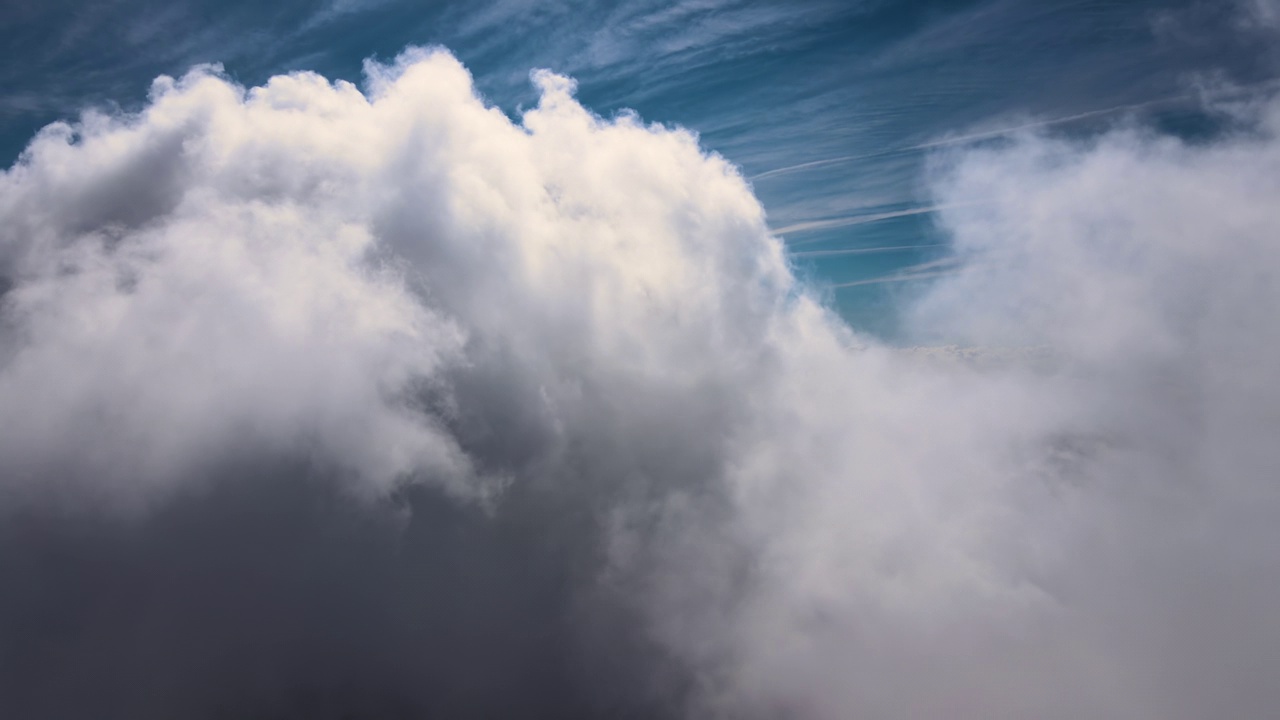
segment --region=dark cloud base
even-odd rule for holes
[[[0,521],[0,572],[6,587],[0,602],[0,717],[31,719],[290,718],[674,718],[689,681],[677,665],[647,642],[624,600],[594,581],[601,561],[592,550],[593,522],[573,523],[574,508],[548,520],[546,493],[516,489],[492,513],[459,503],[428,487],[413,487],[386,501],[357,500],[330,473],[295,461],[225,467],[140,518],[124,519],[66,507],[10,507]]]

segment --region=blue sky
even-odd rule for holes
[[[589,2],[342,0],[270,3],[121,0],[105,4],[6,2],[0,69],[0,153],[11,162],[38,127],[89,106],[136,107],[156,74],[180,74],[195,63],[219,63],[238,81],[254,85],[279,72],[304,69],[358,81],[364,58],[392,58],[407,45],[443,44],[470,68],[487,99],[513,114],[536,98],[527,73],[542,66],[577,78],[583,104],[606,116],[630,107],[650,121],[684,125],[700,133],[703,143],[740,166],[769,212],[770,223],[792,247],[798,268],[856,328],[892,336],[900,302],[921,285],[901,278],[930,278],[947,254],[947,239],[935,231],[926,174],[927,164],[956,146],[997,141],[1011,128],[1040,127],[1056,133],[1089,133],[1135,117],[1181,135],[1213,131],[1212,121],[1195,110],[1197,87],[1253,87],[1270,79],[1275,56],[1245,3],[1207,3],[1188,0],[957,0],[746,2],[739,0]]]
[[[468,2],[0,2],[0,265],[0,718],[127,720],[259,718],[598,718],[1184,720],[1275,716],[1280,597],[1280,201],[1280,0],[1140,0]]]

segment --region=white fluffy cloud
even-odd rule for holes
[[[1280,364],[1280,243],[1280,140],[1280,105],[1265,103],[1241,110],[1239,131],[1200,146],[1124,128],[1088,143],[1027,136],[995,149],[966,151],[939,161],[935,187],[963,269],[938,284],[915,308],[916,328],[981,345],[1034,347],[1020,363],[1016,353],[986,367],[923,361],[922,353],[846,352],[798,335],[779,343],[790,365],[761,394],[760,428],[731,452],[729,482],[740,490],[736,519],[764,550],[756,594],[748,594],[730,628],[721,631],[739,668],[731,683],[756,701],[777,700],[784,715],[899,717],[1074,717],[1185,718],[1265,714],[1278,700],[1263,678],[1280,639],[1265,610],[1280,598],[1274,517],[1280,508],[1279,455],[1271,443],[1280,421],[1280,389],[1271,370]]]
[[[87,116],[80,124],[47,127],[3,180],[4,268],[14,287],[6,298],[8,348],[0,392],[10,423],[0,455],[11,468],[68,464],[144,484],[180,473],[182,464],[242,442],[311,450],[384,486],[407,473],[425,472],[462,485],[475,483],[465,458],[437,422],[406,406],[405,391],[472,362],[467,344],[518,355],[543,384],[582,383],[578,367],[691,377],[708,371],[698,347],[710,322],[727,335],[746,332],[747,315],[761,311],[749,285],[787,282],[779,249],[764,235],[760,209],[726,163],[706,160],[686,132],[656,132],[628,119],[604,124],[573,103],[566,79],[539,75],[545,99],[518,127],[474,97],[468,74],[448,54],[413,52],[391,67],[369,66],[369,98],[352,86],[309,75],[282,77],[247,92],[203,68],[179,80],[157,80],[150,106],[137,117]]]
[[[410,51],[390,66],[368,65],[366,90],[302,73],[246,91],[209,69],[157,82],[144,112],[48,127],[0,182],[0,272],[6,279],[0,365],[0,466],[10,493],[63,489],[100,498],[150,499],[212,461],[258,453],[299,456],[341,470],[375,493],[415,480],[502,502],[501,488],[517,484],[584,498],[608,536],[605,584],[622,590],[642,612],[652,636],[696,670],[696,715],[822,717],[1257,717],[1280,701],[1266,672],[1280,646],[1272,610],[1280,600],[1275,435],[1280,419],[1279,245],[1280,109],[1270,103],[1248,110],[1239,133],[1197,147],[1127,129],[1084,144],[1029,136],[997,149],[964,152],[939,166],[936,188],[963,267],[918,304],[913,323],[979,344],[1040,347],[1052,362],[941,362],[862,339],[798,288],[748,186],[726,160],[702,152],[690,132],[594,116],[575,102],[568,78],[537,72],[541,103],[515,123],[476,97],[467,72],[444,51]]]

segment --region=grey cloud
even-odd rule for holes
[[[1243,9],[1242,14],[1246,23],[1253,23],[1263,27],[1268,27],[1272,28],[1280,26],[1280,3],[1276,3],[1275,0],[1246,0],[1240,4]]]
[[[142,519],[127,520],[62,508],[7,508],[0,526],[0,564],[8,583],[0,607],[0,708],[11,718],[375,718],[520,716],[544,718],[673,716],[681,691],[678,669],[647,641],[626,607],[602,592],[589,595],[590,533],[568,518],[552,526],[542,521],[549,512],[570,516],[574,503],[545,508],[546,499],[520,491],[508,496],[500,512],[490,515],[425,488],[408,489],[392,500],[369,503],[353,499],[338,478],[293,459],[260,458],[207,468],[187,481],[201,485],[169,499]]]

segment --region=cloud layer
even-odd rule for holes
[[[1087,143],[1031,135],[939,157],[932,185],[959,263],[913,306],[912,330],[990,349],[976,353],[903,351],[858,336],[798,285],[748,183],[685,130],[594,116],[575,101],[570,79],[535,72],[541,102],[515,122],[477,97],[468,74],[447,52],[412,50],[390,65],[367,64],[365,88],[298,73],[246,91],[209,68],[157,82],[143,112],[48,126],[0,181],[0,276],[4,277],[0,370],[0,569],[22,590],[0,603],[0,710],[16,717],[377,717],[530,715],[536,717],[1059,717],[1180,718],[1260,716],[1280,701],[1265,672],[1280,646],[1269,612],[1280,599],[1276,525],[1280,387],[1268,375],[1280,359],[1279,247],[1280,107],[1271,102],[1227,108],[1234,132],[1196,145],[1124,127]]]

